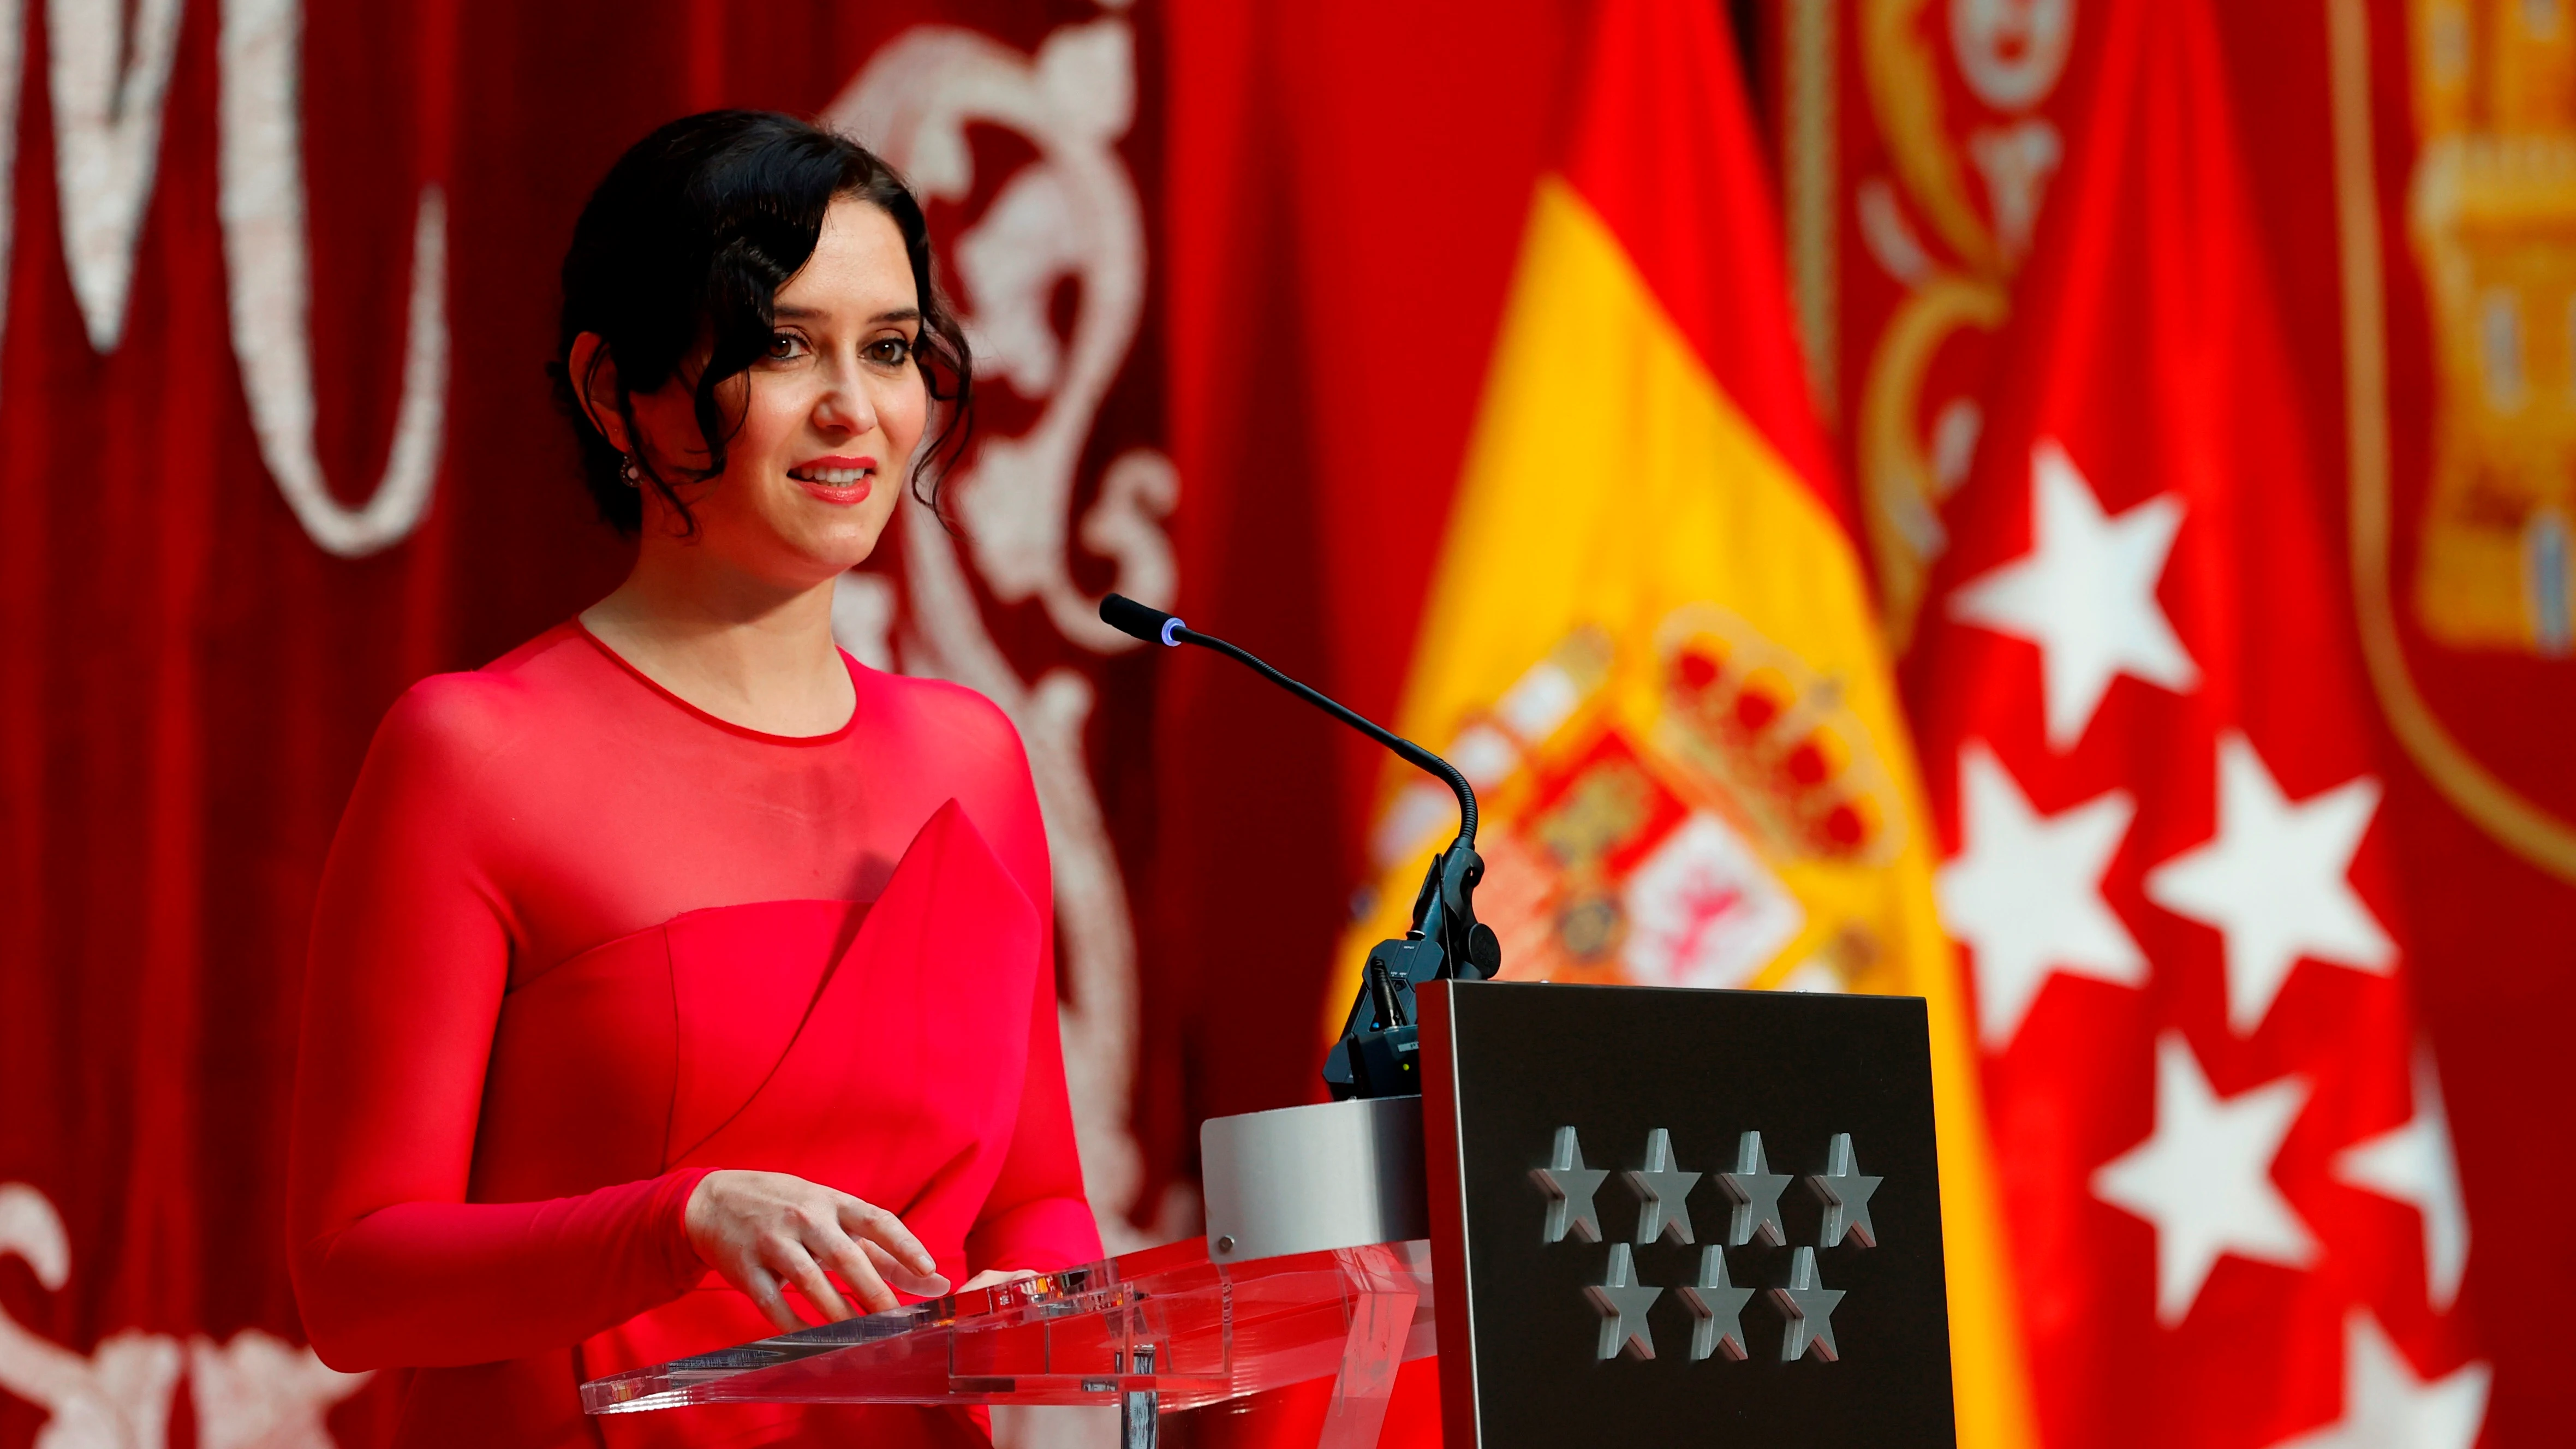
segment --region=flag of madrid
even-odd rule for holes
[[[2484,1418],[2490,1374],[2475,1358],[2461,1291],[2473,1236],[2461,1204],[2436,1065],[2411,1022],[2405,926],[2394,915],[2374,737],[2336,545],[2271,296],[2207,0],[2114,0],[2093,112],[2080,129],[2029,272],[1977,470],[1947,516],[1954,532],[1906,675],[1943,840],[1938,899],[1971,981],[2011,1255],[2043,1440],[2052,1445],[2469,1447]]]

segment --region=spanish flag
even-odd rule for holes
[[[1846,505],[1808,399],[1789,323],[1779,234],[1720,6],[1662,0],[1604,0],[1558,163],[1540,181],[1399,715],[1402,732],[1448,750],[1485,802],[1479,915],[1502,935],[1506,977],[1710,987],[1789,987],[1916,994],[1930,1001],[1959,1440],[1974,1447],[2034,1443],[1969,1024],[1931,886],[1935,851]],[[1354,947],[1400,932],[1426,861],[1452,823],[1445,791],[1393,782],[1373,835],[1376,907],[1352,928]]]

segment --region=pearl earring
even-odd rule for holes
[[[641,472],[636,459],[630,455],[624,455],[621,470],[625,485],[633,489],[641,485]]]

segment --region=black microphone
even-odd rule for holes
[[[1472,787],[1457,769],[1440,756],[1388,730],[1228,641],[1190,629],[1182,619],[1112,592],[1102,599],[1098,614],[1105,623],[1138,640],[1173,647],[1186,643],[1201,646],[1235,659],[1286,690],[1358,730],[1448,786],[1458,800],[1460,818],[1457,843],[1473,848],[1479,814]]]
[[[1407,936],[1373,946],[1344,1032],[1328,1056],[1323,1074],[1337,1100],[1419,1094],[1418,1037],[1414,1009],[1415,985],[1433,979],[1482,980],[1495,974],[1502,964],[1499,941],[1492,929],[1475,920],[1471,899],[1484,867],[1473,847],[1479,818],[1474,791],[1461,772],[1442,757],[1400,736],[1227,641],[1191,629],[1177,617],[1112,592],[1103,598],[1098,614],[1106,624],[1141,641],[1175,647],[1186,642],[1225,655],[1374,740],[1449,786],[1458,801],[1460,821],[1457,838],[1433,860],[1417,896]]]

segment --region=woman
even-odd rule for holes
[[[921,208],[887,167],[853,143],[780,115],[722,111],[671,123],[621,158],[583,211],[566,264],[558,378],[603,516],[640,537],[633,574],[609,597],[479,671],[424,679],[395,704],[369,753],[325,870],[312,946],[292,1137],[290,1223],[297,1294],[316,1351],[336,1367],[407,1367],[399,1444],[767,1443],[856,1430],[869,1445],[982,1444],[977,1423],[959,1411],[723,1407],[585,1420],[575,1390],[585,1379],[1027,1271],[1046,1271],[1100,1255],[1073,1145],[1056,1023],[1048,859],[1025,754],[1003,715],[969,690],[873,672],[835,649],[828,625],[834,579],[869,557],[908,483],[931,484],[968,404],[968,349],[935,289]]]

